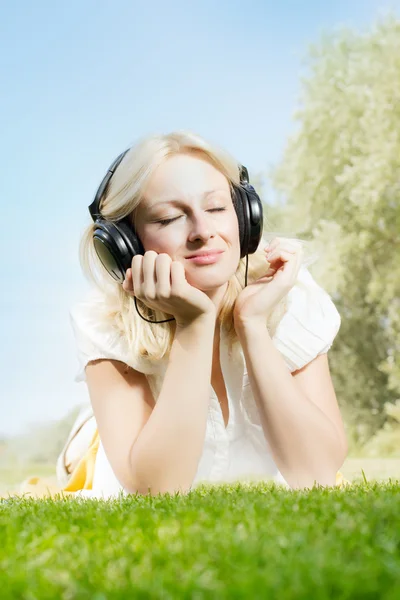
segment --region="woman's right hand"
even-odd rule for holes
[[[205,293],[191,285],[186,281],[184,265],[180,262],[172,260],[167,253],[159,253],[151,250],[142,255],[134,255],[131,264],[131,268],[127,270],[123,284],[123,288],[128,294],[137,298],[150,308],[160,310],[176,318],[177,326],[185,327],[200,317],[207,315],[216,316],[215,306]]]

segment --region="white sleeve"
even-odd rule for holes
[[[298,278],[295,284],[288,294],[287,299],[287,310],[277,327],[273,339],[274,344],[283,356],[288,368],[292,372],[301,368],[310,362],[318,355],[328,352],[339,330],[341,322],[341,317],[329,294],[316,282],[306,267],[302,266],[299,271]]]
[[[76,342],[78,363],[79,363],[78,371],[75,377],[75,382],[86,381],[85,368],[89,361],[104,358],[119,360],[140,371],[142,370],[138,362],[133,363],[129,355],[126,341],[117,329],[112,326],[112,322],[107,317],[107,308],[104,303],[104,297],[96,290],[91,290],[85,299],[73,305],[69,312],[71,324]]]

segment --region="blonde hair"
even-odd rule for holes
[[[113,222],[129,216],[135,224],[135,212],[142,199],[142,192],[156,168],[171,156],[183,153],[200,153],[217,169],[226,177],[231,187],[239,184],[239,163],[225,151],[209,143],[195,133],[188,131],[180,131],[167,134],[157,134],[140,139],[127,153],[113,175],[100,206],[102,217]],[[119,334],[125,337],[132,363],[145,359],[154,364],[169,357],[176,329],[176,321],[154,324],[143,320],[137,313],[133,297],[123,290],[122,285],[112,279],[101,264],[94,249],[93,240],[94,222],[85,229],[80,243],[79,252],[80,264],[87,279],[100,289],[104,297],[104,317]],[[245,285],[246,258],[242,258],[234,275],[230,278],[218,312],[218,317],[222,325],[226,328],[229,350],[238,339],[234,326],[233,314],[236,298]],[[263,276],[268,269],[263,248],[270,236],[263,236],[259,247],[255,253],[248,255],[248,284]],[[144,317],[159,321],[172,316],[160,311],[150,309],[137,298],[138,309]],[[267,323],[268,329],[272,335],[285,311],[285,303],[281,302],[275,309]]]

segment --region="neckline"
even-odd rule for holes
[[[228,422],[226,427],[221,406],[218,399],[217,393],[211,385],[214,400],[217,405],[216,409],[218,413],[218,418],[225,435],[233,429],[236,418],[236,411],[235,407],[240,400],[242,393],[243,385],[244,367],[243,358],[241,363],[236,364],[239,358],[234,349],[231,357],[229,358],[225,328],[220,324],[220,335],[219,356],[222,375],[225,387],[228,404]]]

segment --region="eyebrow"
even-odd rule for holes
[[[154,202],[146,207],[149,209],[159,206],[166,205],[164,204],[180,205],[184,204],[184,200],[174,199],[166,199],[168,200],[164,200],[161,202]],[[212,189],[214,190],[209,190],[203,193],[201,197],[203,199],[204,199],[209,195],[216,192],[223,192],[227,193],[226,190],[220,189]]]

